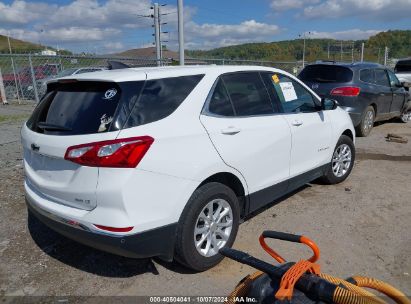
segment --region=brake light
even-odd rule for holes
[[[137,137],[103,141],[79,145],[69,147],[65,154],[65,159],[81,165],[95,167],[135,168],[136,167],[150,147],[154,140],[151,136],[142,136],[141,137]]]
[[[127,232],[131,231],[134,227],[126,227],[122,228],[114,227],[110,227],[106,226],[98,225],[95,224],[94,226],[102,230],[113,232]]]
[[[334,88],[331,92],[331,95],[340,96],[358,96],[360,92],[360,88],[358,87],[336,87],[338,88]]]

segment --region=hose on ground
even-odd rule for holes
[[[411,304],[411,302],[406,296],[406,295],[396,288],[389,284],[384,282],[377,279],[361,276],[355,276],[348,280],[352,281],[356,286],[370,288],[378,291],[386,295],[392,299],[399,304]]]

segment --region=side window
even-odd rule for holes
[[[245,116],[258,115],[271,114],[274,112],[271,100],[258,72],[249,72],[245,73],[235,73],[222,76],[226,88],[235,110],[236,116]]]
[[[264,76],[269,78],[268,82],[271,84],[270,89],[274,90],[274,93],[277,97],[281,107],[284,113],[316,112],[318,111],[318,107],[311,93],[306,89],[302,85],[296,81],[286,76],[276,73],[268,73]]]
[[[204,75],[193,75],[191,76],[187,76],[149,80],[146,81],[142,90],[140,96],[136,97],[135,105],[127,122],[125,127],[132,127],[141,125],[160,120],[168,116],[176,110],[198,84]]]
[[[364,69],[360,71],[360,80],[367,83],[371,83],[374,84],[374,71],[371,69]]]
[[[226,89],[221,79],[219,79],[217,85],[215,86],[213,94],[210,99],[208,111],[211,113],[224,116],[235,116],[234,110],[230,100]]]
[[[393,87],[400,86],[401,84],[401,83],[393,72],[389,70],[387,70],[391,86]]]
[[[377,85],[386,86],[390,86],[390,84],[387,75],[386,71],[383,69],[376,69],[375,72],[375,82]]]

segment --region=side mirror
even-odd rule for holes
[[[321,101],[321,109],[324,110],[333,110],[337,108],[338,104],[338,102],[336,100],[327,98],[322,98]]]
[[[395,85],[394,86],[398,88],[404,87],[405,86],[401,83],[395,83]]]

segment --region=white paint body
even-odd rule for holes
[[[347,113],[341,109],[303,114],[278,114],[240,118],[219,118],[202,114],[204,103],[217,78],[223,73],[241,71],[269,71],[283,74],[301,84],[319,99],[315,93],[292,75],[274,68],[237,66],[197,66],[187,67],[146,68],[105,71],[80,75],[75,79],[82,80],[113,81],[117,82],[205,74],[203,78],[182,104],[169,116],[159,121],[119,131],[88,135],[64,136],[46,135],[33,132],[25,124],[22,129],[22,142],[24,149],[25,187],[28,203],[46,216],[50,214],[80,223],[96,233],[104,233],[93,224],[115,227],[135,227],[127,233],[112,232],[113,235],[134,234],[177,222],[192,193],[207,178],[217,173],[226,172],[234,174],[241,181],[246,195],[261,190],[330,162],[336,143],[343,132],[349,130],[355,134],[351,120]],[[153,136],[154,142],[137,167],[132,169],[85,167],[63,159],[66,151],[69,146],[104,140],[140,136]],[[240,129],[236,135],[223,134],[225,129]],[[37,153],[31,150],[33,142],[41,148]]]

